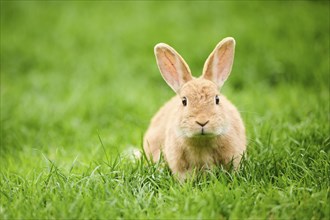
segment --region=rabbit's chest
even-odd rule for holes
[[[205,148],[203,149],[190,149],[187,151],[185,153],[186,160],[189,168],[208,168],[215,164],[216,161],[215,152],[212,148]]]

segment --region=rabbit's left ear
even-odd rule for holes
[[[234,59],[235,46],[235,42],[234,38],[230,37],[226,37],[228,38],[225,38],[219,43],[218,44],[213,51],[209,56],[204,65],[202,77],[206,79],[210,80],[217,84],[220,89],[228,77],[231,71]]]

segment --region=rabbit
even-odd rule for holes
[[[237,169],[243,154],[246,149],[246,139],[245,128],[239,112],[236,108],[225,96],[220,94],[219,91],[230,74],[233,65],[235,46],[235,40],[231,37],[227,37],[220,41],[208,58],[204,64],[202,76],[198,78],[193,77],[188,66],[182,57],[171,47],[164,43],[160,43],[155,46],[154,51],[158,67],[163,78],[176,94],[173,98],[168,101],[155,115],[152,119],[143,139],[143,148],[148,158],[155,162],[159,161],[162,154],[172,173],[182,180],[195,169],[205,169],[214,166],[222,166],[227,169],[231,166]]]

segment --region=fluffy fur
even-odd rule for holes
[[[233,104],[224,96],[219,93],[221,87],[230,74],[234,56],[235,43],[234,39],[229,37],[222,40],[210,55],[205,63],[202,76],[198,78],[192,77],[190,70],[188,66],[183,59],[174,49],[167,45],[162,43],[155,46],[155,53],[158,66],[163,77],[167,83],[177,94],[160,109],[152,119],[149,127],[144,136],[144,149],[147,155],[152,158],[155,162],[159,160],[162,151],[164,157],[173,173],[181,179],[185,178],[187,173],[193,169],[207,168],[214,165],[222,165],[227,168],[232,161],[233,167],[237,169],[243,153],[246,149],[246,138],[244,125],[239,113]]]

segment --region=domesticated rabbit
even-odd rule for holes
[[[187,174],[195,168],[206,168],[214,166],[223,165],[226,169],[232,164],[234,168],[238,167],[242,156],[246,149],[246,138],[244,124],[238,111],[234,105],[224,96],[219,91],[230,74],[233,65],[235,46],[235,41],[232,37],[227,37],[218,44],[205,62],[202,75],[198,78],[193,77],[188,66],[181,56],[169,45],[162,43],[157,44],[154,49],[157,62],[160,72],[165,81],[174,91],[177,94],[161,108],[152,119],[144,137],[144,150],[147,156],[156,162],[160,159],[160,154],[162,153],[172,172],[181,179],[185,179]]]

